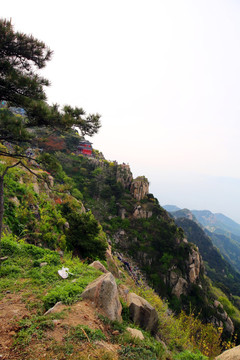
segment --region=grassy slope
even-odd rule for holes
[[[7,359],[87,359],[99,358],[104,359],[171,359],[178,359],[181,353],[185,353],[185,359],[203,359],[202,354],[195,355],[191,353],[199,348],[206,354],[216,355],[219,351],[218,334],[213,328],[208,328],[211,344],[206,336],[206,327],[191,316],[187,317],[183,313],[178,319],[167,314],[167,305],[150,289],[143,286],[136,287],[133,281],[125,274],[122,279],[118,281],[118,286],[127,285],[129,289],[148,299],[157,309],[160,319],[160,330],[161,338],[165,342],[167,349],[143,330],[145,341],[131,339],[126,332],[126,327],[136,327],[129,321],[127,308],[123,300],[123,323],[112,322],[97,313],[97,309],[91,308],[91,304],[79,301],[81,292],[88,283],[101,274],[77,258],[73,258],[68,254],[61,258],[58,253],[50,250],[19,242],[13,236],[9,235],[4,237],[2,244],[3,255],[9,258],[2,263],[0,270],[0,287],[1,293],[0,302],[1,312],[6,315],[1,319],[2,326],[1,335],[2,348],[1,353]],[[44,312],[59,300],[68,305],[62,307],[60,313],[43,316]],[[57,271],[63,266],[68,267],[74,275],[64,280],[59,277]],[[210,337],[215,333],[214,342]],[[47,262],[45,266],[39,266],[43,262]],[[195,331],[198,337],[193,339]],[[185,350],[190,351],[189,358]],[[95,341],[102,341],[101,345]]]
[[[123,324],[112,324],[104,319],[99,319],[95,314],[91,321],[87,322],[81,316],[78,324],[68,323],[63,319],[70,318],[69,314],[43,317],[44,311],[60,300],[67,304],[71,304],[78,300],[83,288],[100,274],[76,258],[72,259],[71,254],[61,258],[57,253],[43,248],[48,247],[55,249],[66,249],[68,240],[66,234],[65,227],[66,219],[61,209],[61,203],[71,203],[72,211],[82,213],[82,194],[74,185],[72,179],[67,177],[59,167],[56,172],[57,186],[58,192],[51,192],[41,183],[21,169],[14,168],[10,171],[6,178],[5,193],[6,197],[5,228],[6,235],[3,241],[3,255],[7,255],[8,259],[1,265],[0,273],[1,309],[5,314],[1,320],[5,321],[1,331],[4,353],[8,359],[71,359],[85,358],[79,356],[78,351],[82,351],[87,357],[96,358],[96,351],[104,351],[99,358],[113,359],[117,358],[122,359],[151,359],[164,358],[164,354],[171,359],[186,350],[194,351],[200,348],[206,355],[219,353],[219,333],[211,327],[206,328],[190,314],[189,318],[182,314],[178,319],[167,315],[167,307],[154,292],[143,287],[136,287],[132,281],[126,277],[122,282],[127,282],[128,287],[147,299],[157,308],[160,318],[160,334],[167,347],[167,351],[146,333],[146,341],[140,343],[131,339],[123,332],[129,323],[128,317]],[[121,194],[121,188],[114,183],[110,171],[106,186],[99,189],[103,197],[108,194],[109,187],[112,192],[111,197],[104,200],[114,211],[114,205]],[[96,320],[99,325],[96,330],[102,330],[107,343],[114,346],[111,351],[99,349],[92,341],[101,338],[102,334],[94,335],[89,329],[82,330],[77,327],[84,324],[90,327]],[[102,173],[94,172],[95,178],[90,188],[82,167],[82,179],[89,203],[91,204],[91,191]],[[63,280],[57,276],[57,271],[63,265],[69,267],[71,272],[75,274],[74,279]],[[53,320],[59,320],[62,334],[60,343],[54,336],[55,326]],[[112,336],[112,332],[118,328],[119,336]],[[193,359],[192,355],[185,355],[185,359]],[[128,198],[127,193],[124,205],[128,206]],[[41,262],[47,262],[46,266],[40,267]],[[195,359],[201,359],[201,355],[196,355]],[[215,340],[208,341],[212,335]],[[106,163],[107,168],[114,166]],[[109,215],[107,211],[103,216]],[[193,336],[195,329],[196,337]]]

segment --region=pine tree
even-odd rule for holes
[[[6,109],[0,109],[0,141],[7,141],[13,144],[18,145],[34,136],[30,129],[36,126],[41,126],[48,127],[54,130],[66,131],[74,126],[78,128],[84,136],[86,134],[91,136],[99,131],[100,126],[100,114],[94,114],[86,115],[82,108],[66,106],[61,109],[57,104],[49,106],[46,101],[45,87],[49,86],[50,82],[39,74],[39,70],[45,67],[47,63],[51,58],[53,52],[42,42],[30,35],[15,31],[10,21],[4,19],[0,19],[0,100],[6,102],[8,106]],[[0,156],[11,157],[17,161],[10,166],[6,166],[0,175],[0,240],[2,233],[2,227],[4,208],[4,177],[9,169],[19,165],[23,166],[31,172],[24,161],[26,157],[16,146],[17,151],[10,153],[1,148],[0,151]],[[14,114],[9,108],[10,106],[18,107],[24,109],[25,116],[19,116]]]

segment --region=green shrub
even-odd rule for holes
[[[4,277],[15,278],[19,276],[21,272],[21,268],[20,267],[15,265],[11,265],[3,263],[0,267],[0,277]]]
[[[68,340],[83,341],[88,341],[88,339],[91,340],[95,341],[98,340],[105,340],[106,338],[105,336],[100,329],[95,329],[97,330],[91,329],[88,326],[78,325],[76,327],[72,327],[69,332],[68,334],[65,338],[65,340],[70,341]]]
[[[209,358],[203,355],[198,351],[194,353],[191,352],[187,350],[185,351],[180,353],[174,356],[174,360],[206,360]]]
[[[0,254],[3,256],[9,256],[19,253],[20,249],[20,245],[17,242],[15,237],[11,235],[6,235],[2,237],[1,242],[2,253]]]
[[[101,227],[96,220],[91,212],[85,213],[80,214],[76,212],[73,212],[68,203],[62,206],[62,210],[67,219],[69,223],[69,228],[66,234],[67,247],[71,250],[73,250],[80,255],[85,258],[89,257],[93,259],[97,258],[104,259],[107,246],[106,238],[103,232]]]

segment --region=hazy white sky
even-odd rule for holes
[[[47,43],[54,52],[53,58],[44,71],[44,75],[51,81],[52,85],[47,91],[49,101],[83,107],[88,112],[99,112],[102,116],[102,130],[92,138],[94,147],[102,151],[107,159],[130,163],[134,176],[146,175],[152,184],[150,189],[163,205],[168,203],[192,209],[208,209],[214,212],[222,212],[240,223],[240,168],[239,164],[240,144],[239,138],[240,128],[240,1],[232,0],[73,0],[66,1],[44,0],[38,3],[28,0],[9,0],[1,5],[1,17],[11,18],[16,30],[30,33]]]

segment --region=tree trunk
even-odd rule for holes
[[[4,176],[0,176],[0,258],[1,256],[1,240],[2,236],[3,222],[4,205]]]

